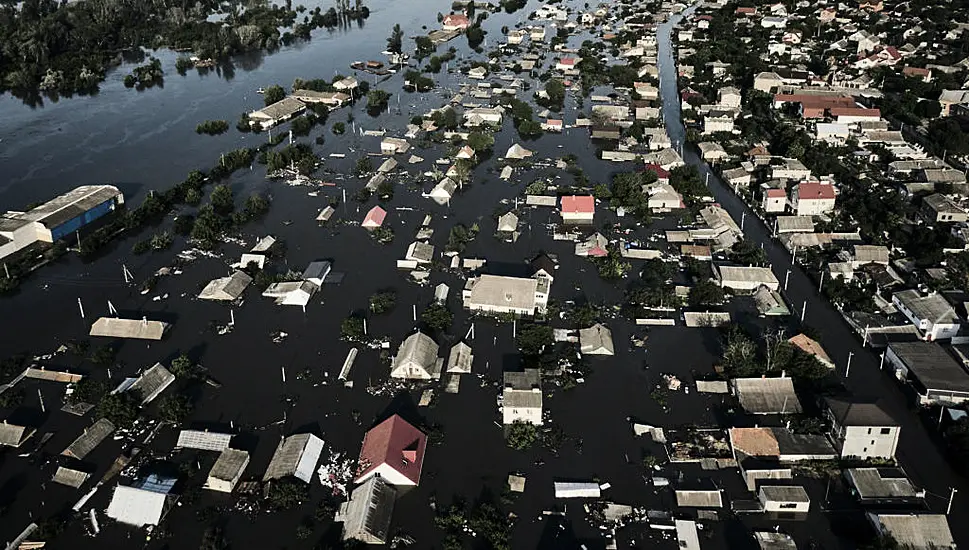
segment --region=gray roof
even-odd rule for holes
[[[115,430],[115,425],[105,418],[101,418],[88,428],[69,445],[61,454],[65,456],[70,456],[78,459],[82,459],[93,450],[106,438]]]
[[[579,333],[580,349],[582,354],[593,354],[614,355],[614,348],[611,331],[604,325],[598,323],[587,329],[581,329]]]
[[[482,275],[477,278],[468,280],[465,289],[471,291],[466,301],[470,307],[479,306],[501,307],[519,309],[533,309],[535,305],[535,294],[538,287],[538,281],[533,278],[524,278],[488,275]]]
[[[234,434],[212,432],[195,430],[181,430],[176,444],[176,448],[184,448],[215,451],[223,451],[228,447]]]
[[[954,323],[958,322],[958,318],[950,304],[940,295],[935,293],[923,296],[916,290],[912,289],[895,293],[893,297],[912,312],[917,318],[931,321],[933,323]]]
[[[310,263],[304,271],[301,277],[305,280],[316,279],[324,279],[331,269],[331,263],[328,261],[315,261]]]
[[[900,547],[921,550],[951,548],[957,548],[949,527],[947,517],[941,514],[887,514],[869,513],[869,518],[879,531],[892,536],[898,543]]]
[[[966,211],[957,205],[950,199],[944,195],[940,194],[934,194],[923,198],[923,203],[938,213],[943,213],[964,214]]]
[[[282,478],[290,476],[294,476],[308,483],[311,479],[312,471],[306,471],[302,467],[308,465],[310,470],[315,469],[315,464],[322,449],[322,441],[313,434],[304,433],[293,435],[281,440],[263,477],[263,481]],[[303,460],[305,455],[308,460]]]
[[[849,399],[842,399],[830,397],[825,400],[840,426],[875,426],[882,427],[899,425],[891,417],[877,402],[855,402]]]
[[[770,268],[762,267],[730,266],[715,266],[718,271],[723,285],[728,286],[730,282],[758,283],[775,285],[779,283]]]
[[[130,386],[129,390],[137,392],[141,395],[142,399],[141,405],[145,405],[153,400],[166,388],[175,380],[175,375],[162,365],[157,363],[140,375],[134,383]]]
[[[796,434],[785,428],[769,428],[778,445],[778,448],[781,456],[800,455],[823,456],[830,457],[832,460],[838,456],[834,449],[825,436],[810,434]]]
[[[93,323],[89,335],[94,336],[155,340],[160,340],[170,327],[170,324],[160,321],[115,318],[111,317],[101,317]]]
[[[222,480],[231,481],[246,467],[249,461],[249,453],[241,450],[226,448],[221,453],[208,474],[208,477]]]
[[[542,408],[543,404],[543,393],[539,390],[518,390],[506,387],[503,391],[503,398],[502,403],[503,407],[523,409],[524,408]]]
[[[759,490],[763,495],[764,499],[775,502],[810,502],[810,499],[805,489],[800,486],[774,486],[762,485]]]
[[[430,371],[438,360],[439,345],[429,336],[419,331],[406,338],[402,343],[395,358],[395,367],[399,367],[401,364],[410,363]]]
[[[75,488],[79,488],[90,476],[89,473],[61,466],[60,465],[52,478],[53,482],[68,486]]]
[[[780,294],[766,286],[762,285],[754,292],[753,297],[757,308],[760,313],[766,315],[789,315],[790,311]]]
[[[888,264],[890,251],[886,246],[870,245],[854,245],[854,260],[862,264],[869,263],[875,263]]]
[[[802,409],[794,389],[792,380],[789,376],[782,378],[738,378],[731,381],[741,405],[747,412],[755,414],[794,413],[800,413]]]
[[[800,232],[813,233],[815,226],[811,216],[779,216],[776,218],[777,226],[778,233]]]
[[[48,228],[54,228],[72,219],[85,213],[99,205],[122,195],[118,188],[110,185],[88,185],[78,187],[43,204],[23,214],[21,218],[40,223]]]
[[[528,390],[541,388],[541,371],[538,369],[525,369],[522,371],[509,371],[503,373],[503,385],[508,388],[519,390]]]
[[[251,114],[258,116],[262,116],[273,120],[284,119],[300,112],[305,109],[305,104],[297,99],[291,97],[287,97]]]
[[[344,522],[343,540],[357,539],[367,543],[374,544],[386,542],[393,513],[396,495],[396,489],[391,485],[385,482],[379,475],[375,475],[352,491],[349,501],[342,506],[338,518]]]
[[[677,506],[682,507],[715,508],[720,508],[723,506],[722,497],[722,492],[719,490],[675,490]]]
[[[198,296],[201,300],[231,301],[239,298],[252,281],[252,279],[249,275],[242,271],[237,270],[231,276],[214,279],[208,283]]]
[[[898,358],[902,360],[912,375],[916,377],[920,383],[928,389],[936,389],[969,392],[969,376],[959,362],[949,354],[937,343],[919,341],[917,342],[891,342],[888,347]]]
[[[0,425],[0,445],[14,447],[18,447],[36,431],[35,429],[8,423],[4,420]]]
[[[902,471],[894,468],[855,468],[845,470],[845,475],[858,493],[859,497],[863,499],[898,499],[913,498],[917,496],[917,491],[908,478]]]
[[[472,348],[462,341],[456,344],[451,348],[447,365],[447,372],[452,373],[470,373],[472,368],[472,363],[473,359]]]

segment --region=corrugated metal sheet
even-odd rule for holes
[[[600,486],[596,483],[590,482],[554,482],[555,498],[599,498],[601,494]]]
[[[184,448],[215,451],[221,452],[228,447],[234,434],[221,433],[193,430],[181,430],[176,444],[176,448]]]

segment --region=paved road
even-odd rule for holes
[[[965,479],[956,474],[944,458],[915,412],[910,408],[898,382],[889,374],[879,369],[880,355],[862,346],[861,342],[834,307],[818,293],[816,284],[799,268],[792,268],[786,295],[797,314],[806,303],[805,323],[820,330],[824,347],[837,365],[838,372],[843,378],[849,353],[853,353],[850,376],[844,383],[859,398],[881,398],[887,411],[902,427],[897,457],[903,467],[916,483],[928,491],[927,501],[933,511],[945,513],[951,486],[958,490],[950,517],[950,525],[957,542],[969,545],[969,521],[952,521],[956,518],[969,518],[969,485]],[[786,249],[772,238],[769,230],[746,204],[729,189],[691,147],[684,147],[684,160],[697,167],[705,178],[708,173],[713,196],[739,224],[743,213],[746,213],[745,234],[747,239],[764,247],[776,277],[782,281],[793,260]],[[663,115],[670,138],[675,143],[684,143],[685,130],[681,120],[680,105],[670,32],[682,16],[675,16],[658,28],[658,49],[661,96],[663,100]]]

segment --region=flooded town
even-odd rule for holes
[[[243,0],[147,3],[30,1],[0,4],[0,315],[0,542],[8,549],[339,549],[373,545],[420,549],[956,549],[969,540],[969,4],[892,0],[832,1],[492,0]]]

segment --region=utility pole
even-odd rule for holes
[[[803,302],[801,316],[800,320],[802,324],[804,323],[806,311],[806,300]]]
[[[954,498],[954,496],[957,492],[957,489],[953,488],[950,488],[950,495],[946,513],[946,516],[950,514]]]
[[[824,273],[823,269],[820,273],[818,290],[819,294],[822,292],[823,283],[824,279]]]
[[[883,370],[884,366],[885,356],[885,352],[882,352],[880,362],[880,370]]]
[[[849,378],[850,372],[851,360],[854,354],[853,352],[849,352],[849,354],[846,368],[845,379]]]
[[[741,231],[743,231],[745,223],[746,212],[744,211],[742,211],[742,217],[740,227]]]
[[[791,274],[791,270],[787,269],[784,282],[784,291],[787,291],[788,288],[789,276]]]
[[[84,319],[85,317],[83,306],[82,301],[81,303],[81,298],[78,298],[78,304],[81,318]]]

